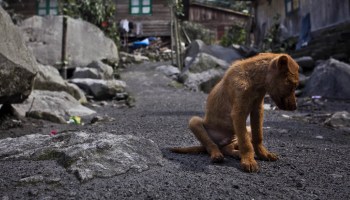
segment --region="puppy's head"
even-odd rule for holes
[[[296,104],[295,91],[298,85],[299,80],[299,76],[298,72],[299,68],[298,64],[289,56],[285,54],[281,54],[281,55],[272,60],[269,66],[269,71],[267,75],[267,91],[270,96],[276,104],[279,109],[285,110],[289,110],[291,111],[297,108]]]

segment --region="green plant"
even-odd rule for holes
[[[89,22],[97,26],[104,31],[107,36],[114,40],[117,45],[119,44],[119,40],[118,27],[115,21],[114,17],[116,9],[115,4],[113,0],[64,0],[60,2],[60,13],[75,18],[80,18]]]
[[[225,35],[221,38],[220,43],[223,46],[229,46],[233,44],[237,44],[242,45],[245,43],[246,35],[246,31],[244,28],[237,26],[233,26],[227,31],[226,31]]]
[[[204,27],[203,25],[196,23],[185,21],[181,23],[182,28],[184,29],[191,41],[198,39],[202,40],[205,44],[211,44],[215,41],[215,37],[214,33],[210,30]]]
[[[265,52],[284,52],[285,50],[280,39],[280,33],[281,35],[280,28],[280,14],[276,14],[273,18],[273,23],[271,27],[269,29],[263,40],[261,50]]]
[[[182,1],[183,0],[167,0],[168,6],[173,6],[174,8],[175,14],[177,17],[181,17],[184,16],[184,7]]]

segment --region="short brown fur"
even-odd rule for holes
[[[224,155],[233,156],[241,159],[241,166],[244,171],[251,172],[256,172],[259,168],[254,156],[262,160],[275,161],[278,159],[277,155],[268,151],[263,144],[263,104],[265,93],[269,94],[278,107],[283,110],[296,110],[296,105],[295,90],[298,84],[298,72],[299,66],[289,55],[285,54],[262,53],[251,58],[235,62],[232,65],[227,71],[222,79],[212,90],[208,96],[205,117],[201,118],[196,116],[192,117],[189,122],[189,128],[200,142],[201,146],[181,148],[170,148],[171,151],[179,153],[190,153],[209,152],[212,162],[219,162],[223,161]],[[246,120],[250,114],[251,127],[246,127]]]

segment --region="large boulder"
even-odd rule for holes
[[[57,123],[66,123],[70,116],[86,116],[91,115],[96,113],[96,112],[86,107],[81,105],[76,99],[67,93],[63,91],[59,92],[40,90],[33,90],[30,96],[21,104],[12,104],[18,114],[21,116],[25,116],[40,119],[51,121]]]
[[[313,70],[315,66],[315,62],[312,57],[308,56],[305,56],[297,58],[294,59],[303,70],[304,71]]]
[[[100,100],[110,99],[115,97],[119,94],[125,94],[126,92],[125,87],[126,89],[126,84],[124,81],[111,79],[113,80],[92,79],[87,78],[77,79],[79,78],[75,79],[70,79],[70,82],[75,84],[77,85],[89,95],[93,96],[95,99]]]
[[[230,63],[220,59],[214,56],[210,55],[206,53],[200,53],[195,56],[197,57],[187,57],[185,60],[185,66],[190,66],[189,71],[193,73],[198,73],[206,71],[211,69],[218,68],[226,69],[229,67]]]
[[[59,133],[55,136],[36,134],[28,135],[16,138],[9,138],[0,140],[0,160],[57,160],[57,163],[65,167],[67,171],[77,176],[80,181],[86,181],[95,177],[106,178],[125,173],[136,172],[141,172],[149,169],[153,166],[158,166],[163,164],[162,158],[162,154],[157,145],[151,140],[130,135],[117,135],[104,132],[100,133],[72,132],[66,133]]]
[[[211,60],[211,63],[213,68],[217,66],[221,66],[223,68],[228,68],[231,63],[236,60],[238,60],[244,58],[237,49],[223,47],[219,45],[207,45],[202,42],[204,41],[198,40],[194,40],[189,46],[186,51],[185,60],[186,60],[185,65],[185,70],[189,69],[191,71],[193,66],[199,66],[195,63],[200,63],[201,64],[208,60],[208,56]],[[198,68],[195,68],[195,71],[198,72]],[[204,59],[206,61],[201,61]],[[203,71],[207,69],[202,70]]]
[[[84,67],[95,60],[101,60],[106,58],[110,60],[119,61],[118,50],[114,42],[110,38],[106,37],[100,29],[94,25],[80,19],[75,19],[68,17],[67,34],[67,45],[66,49],[69,68],[78,67]],[[23,21],[20,26],[25,34],[26,41],[30,49],[32,49],[37,60],[42,64],[54,66],[61,61],[62,28],[63,16],[51,16],[40,17],[42,16],[34,16]]]
[[[223,76],[225,72],[224,70],[220,69],[212,69],[199,73],[187,73],[188,78],[187,76],[185,83],[184,81],[184,85],[192,91],[202,91],[206,93],[209,93],[214,86],[220,81]]]
[[[190,44],[186,51],[184,66],[184,68],[181,73],[178,77],[178,81],[182,82],[185,86],[194,91],[199,91],[210,92],[213,87],[220,80],[224,74],[225,70],[235,61],[245,57],[236,49],[223,47],[218,45],[208,45],[204,44],[201,40],[196,40]]]
[[[350,89],[349,85],[350,75],[350,65],[332,58],[318,65],[314,70],[307,82],[304,91],[304,96],[322,96],[328,98],[346,99],[350,99]]]
[[[49,65],[43,65],[39,64],[38,67],[38,73],[36,77],[34,85],[34,89],[39,90],[60,91],[64,91],[68,93],[78,100],[78,101],[82,103],[86,103],[87,101],[84,92],[77,86],[66,81],[60,76],[59,72],[56,68]]]
[[[7,13],[0,7],[0,104],[21,103],[30,95],[32,88],[37,69],[37,64],[33,56],[26,46],[21,32],[13,23],[11,19]]]

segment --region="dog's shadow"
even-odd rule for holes
[[[171,162],[180,164],[182,170],[189,171],[200,172],[204,172],[209,170],[209,168],[213,166],[222,167],[237,168],[235,169],[241,170],[240,166],[240,162],[241,161],[236,158],[228,156],[225,156],[224,162],[216,163],[211,162],[209,155],[205,153],[195,154],[180,154],[171,152],[169,149],[163,148],[165,149],[161,149],[164,158]]]

